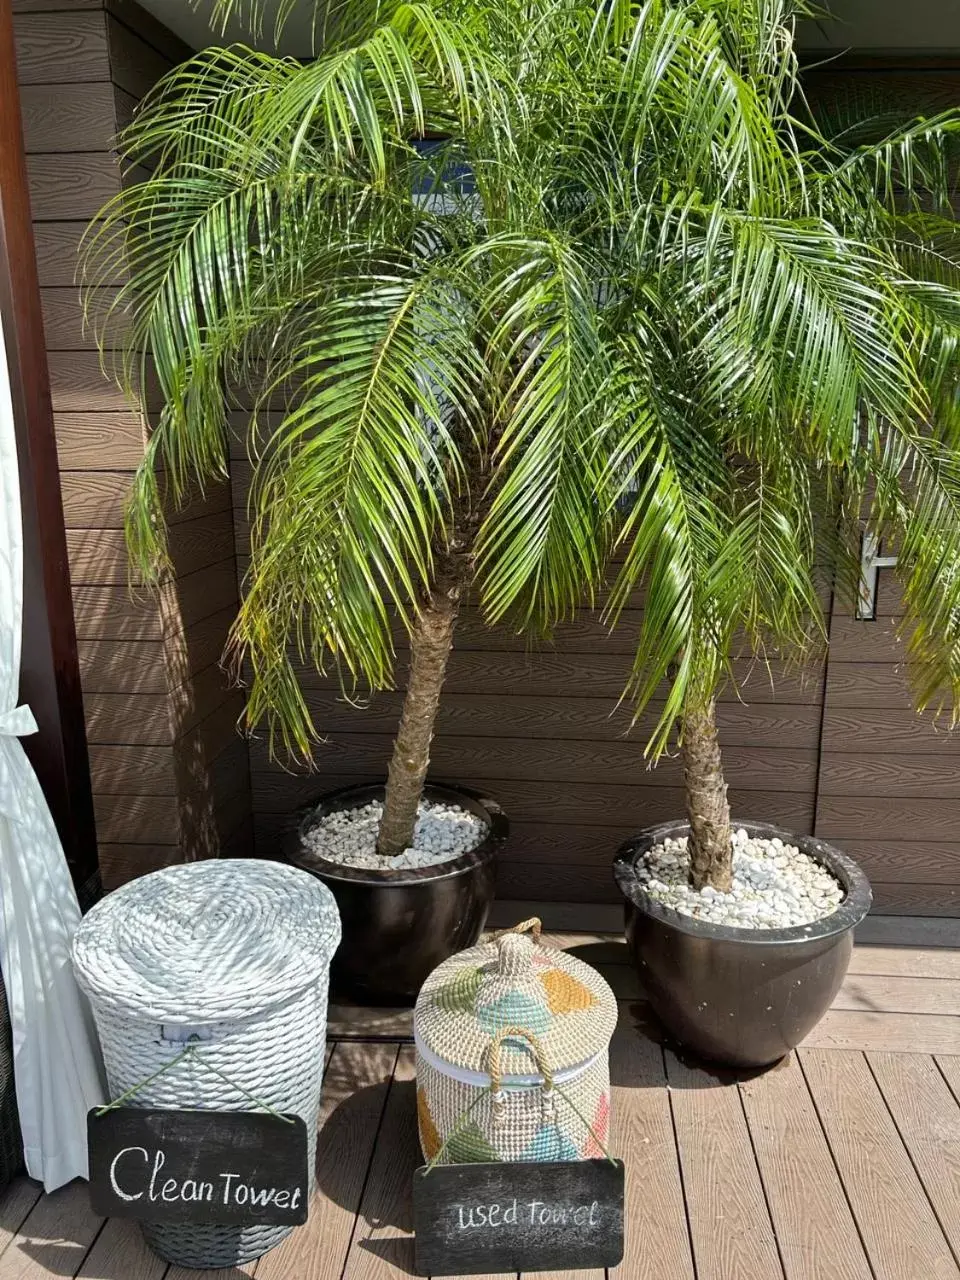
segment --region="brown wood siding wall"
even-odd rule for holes
[[[896,636],[898,601],[890,572],[882,574],[878,620],[857,621],[838,600],[830,612],[830,661],[802,677],[777,667],[754,666],[743,687],[743,702],[730,693],[720,701],[720,729],[734,815],[753,816],[834,841],[861,862],[873,882],[877,913],[960,916],[960,738],[913,711]],[[525,902],[614,904],[619,900],[609,872],[616,845],[645,825],[683,815],[683,801],[676,759],[648,770],[641,754],[648,715],[629,733],[629,714],[614,707],[629,668],[630,629],[608,638],[597,622],[587,619],[562,629],[555,644],[532,654],[509,632],[484,630],[469,609],[462,621],[442,703],[433,755],[433,777],[486,790],[508,810],[512,833],[499,868],[498,897]],[[290,772],[269,760],[263,740],[252,744],[251,761],[257,853],[273,856],[292,810],[330,788],[382,777],[400,706],[401,693],[379,694],[366,708],[348,705],[333,682],[304,671],[309,704],[328,740],[317,748],[317,773]],[[398,677],[402,681],[405,656],[401,647]]]
[[[433,747],[432,778],[456,782],[487,792],[505,807],[511,821],[511,837],[499,867],[498,894],[502,898],[559,902],[606,903],[618,900],[609,867],[618,844],[644,826],[683,814],[678,762],[670,758],[649,770],[643,758],[644,730],[652,725],[649,715],[629,735],[630,715],[615,707],[628,673],[638,611],[627,611],[620,632],[609,638],[598,620],[587,617],[562,629],[555,644],[530,653],[522,639],[502,629],[489,631],[468,608],[459,623]],[[720,714],[734,811],[764,817],[808,834],[813,828],[824,670],[814,669],[804,677],[778,672],[776,700],[765,669],[756,666],[746,683],[751,705],[743,706],[733,694],[724,698]],[[351,706],[340,694],[337,682],[302,672],[317,727],[327,738],[316,750],[316,772],[308,773],[271,763],[262,736],[250,745],[257,855],[275,855],[291,811],[329,789],[384,776],[402,694],[379,694],[368,707]],[[242,443],[237,441],[232,469],[239,566],[242,571],[248,552],[246,506],[250,469]],[[402,684],[407,660],[401,636],[397,680]]]
[[[918,715],[913,707],[897,632],[901,611],[900,593],[890,569],[881,573],[876,621],[859,621],[838,601],[832,613],[815,832],[843,848],[862,863],[874,886],[875,910],[895,914],[960,916],[960,733],[950,733],[930,715]]]
[[[734,815],[752,816],[833,840],[862,862],[874,885],[876,912],[898,914],[960,916],[960,734],[950,734],[912,709],[896,632],[900,602],[890,570],[882,572],[877,621],[857,620],[839,599],[829,603],[830,660],[803,673],[739,661],[743,700],[730,691],[720,700],[720,729]],[[683,815],[678,762],[669,758],[648,770],[641,751],[651,714],[630,731],[629,713],[615,705],[625,682],[638,611],[625,613],[623,629],[611,637],[589,616],[560,630],[555,644],[530,653],[521,639],[503,630],[487,631],[469,608],[461,620],[441,707],[433,753],[433,777],[489,791],[511,815],[511,836],[499,868],[498,897],[522,902],[616,904],[609,864],[619,843],[645,825]],[[317,749],[314,774],[271,763],[262,737],[250,746],[257,853],[274,856],[292,811],[328,789],[382,777],[399,714],[401,692],[381,694],[361,708],[346,701],[333,681],[303,670],[309,704],[326,739]],[[232,467],[239,566],[246,564],[248,463],[238,443]],[[403,639],[399,636],[398,681],[402,682],[405,663]]]
[[[78,4],[73,0],[14,0],[19,79],[81,668],[101,867],[106,886],[184,857],[250,852],[252,836],[247,750],[234,729],[241,697],[229,689],[217,662],[238,600],[229,484],[175,516],[171,541],[175,571],[159,597],[130,595],[122,531],[123,504],[145,441],[138,416],[101,373],[92,335],[84,331],[75,279],[79,241],[87,221],[119,189],[120,173],[112,142],[137,101],[165,70],[189,51],[131,0]]]
[[[826,684],[815,832],[835,842],[861,861],[873,884],[875,911],[895,914],[960,916],[960,736],[913,710],[897,631],[903,606],[893,571],[880,571],[876,622],[856,620],[846,605],[836,601],[832,610],[830,651]],[[888,112],[931,117],[960,103],[960,66],[908,58],[874,58],[853,54],[807,74],[807,95],[816,110],[844,105],[846,118]]]
[[[56,442],[32,224],[11,6],[0,2],[0,303],[10,396],[15,431],[23,537],[23,608],[18,700],[31,706],[39,731],[24,738],[24,745],[50,806],[81,906],[85,908],[98,898],[102,888],[96,846],[95,825],[77,645],[72,604]]]

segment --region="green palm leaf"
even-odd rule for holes
[[[824,568],[852,587],[862,525],[898,546],[919,700],[953,706],[960,687],[960,240],[950,212],[960,112],[893,126],[888,118],[835,128],[810,116],[799,85],[789,0],[391,0],[316,12],[317,56],[307,64],[237,46],[196,55],[151,93],[122,140],[126,162],[151,175],[124,188],[89,235],[89,285],[130,274],[113,308],[92,305],[107,368],[133,397],[151,370],[163,401],[129,507],[128,534],[143,567],[163,567],[163,510],[226,473],[228,423],[239,410],[254,467],[251,562],[233,643],[250,670],[249,720],[269,719],[278,745],[306,755],[317,733],[296,676],[303,662],[376,689],[394,680],[394,628],[416,629],[436,602],[438,566],[459,566],[447,600],[451,618],[470,585],[489,621],[541,636],[607,585],[610,624],[643,592],[644,611],[626,694],[638,707],[664,697],[648,752],[662,753],[690,707],[710,705],[738,644],[802,659],[822,638],[817,576]],[[217,0],[217,17],[262,18],[260,0]]]

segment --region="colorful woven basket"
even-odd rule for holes
[[[540,942],[540,921],[532,921],[448,959],[434,971],[422,988],[415,1009],[414,1028],[417,1056],[417,1098],[421,1145],[427,1161],[446,1164],[485,1161],[552,1161],[597,1158],[605,1153],[610,1111],[608,1047],[617,1019],[617,1001],[604,979],[585,962]]]

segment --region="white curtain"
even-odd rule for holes
[[[23,587],[23,547],[17,455],[5,344],[0,326],[0,958],[12,1024],[16,1092],[28,1174],[42,1181],[47,1192],[87,1173],[86,1110],[104,1101],[102,1066],[91,1015],[72,973],[70,945],[81,915],[68,868],[45,798],[19,738],[38,729],[28,706],[17,706],[20,663]]]

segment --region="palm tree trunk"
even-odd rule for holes
[[[721,755],[716,724],[716,704],[711,696],[702,701],[693,701],[684,709],[681,746],[683,777],[690,830],[689,845],[691,886],[698,890],[708,885],[722,892],[729,892],[732,880],[732,835],[726,783],[723,776]]]
[[[439,558],[434,583],[422,604],[411,631],[409,674],[400,723],[389,765],[383,812],[378,833],[377,852],[385,856],[396,856],[411,846],[421,797],[430,761],[430,749],[439,702],[462,596],[472,576],[473,562],[470,546],[454,547]]]

